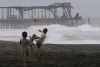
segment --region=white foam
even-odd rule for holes
[[[89,25],[84,25],[76,27],[70,27],[64,26],[57,24],[52,24],[54,25],[39,26],[32,26],[27,29],[0,29],[0,40],[15,41],[19,41],[19,40],[21,37],[23,31],[27,31],[28,33],[28,38],[34,33],[38,35],[39,37],[41,34],[38,30],[38,29],[42,30],[44,28],[48,28],[47,38],[46,39],[45,43],[61,44],[86,44],[84,43],[89,44],[96,43],[94,44],[98,43],[96,44],[100,43],[99,40],[100,42],[100,28],[95,26]]]

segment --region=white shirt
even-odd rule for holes
[[[42,33],[40,37],[37,41],[38,42],[42,44],[43,44],[44,41],[46,37],[46,33]]]

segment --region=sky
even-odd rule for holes
[[[76,13],[80,13],[81,16],[85,17],[96,18],[100,18],[100,13],[99,15],[100,9],[100,0],[0,0],[0,7],[9,6],[46,6],[54,3],[58,3],[71,2],[71,3],[74,8],[73,10],[72,8],[72,14],[75,15]]]

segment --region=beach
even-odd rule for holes
[[[27,60],[26,65],[25,67],[100,67],[100,45],[98,44],[65,44],[67,45],[63,44],[45,44],[43,45],[42,46],[42,54],[41,59],[38,59],[38,55],[37,46],[35,45],[33,45],[34,50],[32,53],[30,49],[29,50],[29,55]],[[23,67],[22,60],[20,52],[21,45],[17,42],[5,41],[0,41],[0,67]]]

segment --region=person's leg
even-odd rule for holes
[[[32,43],[34,39],[31,37],[30,38],[30,42]]]
[[[38,54],[40,59],[41,53],[41,47],[38,48]]]
[[[40,59],[41,55],[41,50],[42,52],[41,48],[41,44],[39,43],[37,43],[38,52],[38,56]]]
[[[26,65],[25,61],[26,63],[26,55],[24,51],[23,54],[23,58],[22,56],[23,60],[23,65],[25,66]]]

